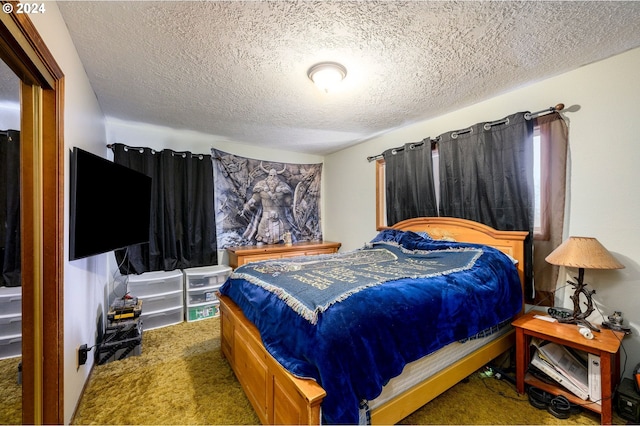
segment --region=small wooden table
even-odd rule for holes
[[[573,403],[600,414],[602,424],[612,424],[612,409],[613,391],[618,383],[620,374],[620,358],[619,354],[620,346],[625,334],[607,329],[603,329],[599,332],[593,332],[595,338],[590,340],[581,335],[578,328],[575,324],[567,324],[556,322],[550,322],[535,318],[534,315],[547,315],[543,312],[531,311],[514,321],[513,325],[516,329],[516,383],[517,391],[521,394],[525,393],[525,383],[541,389],[555,395],[564,395]],[[538,379],[526,373],[531,359],[530,348],[531,337],[535,337],[600,356],[601,384],[601,404],[581,399],[560,386],[551,385]]]
[[[342,243],[327,241],[311,241],[307,242],[301,242],[290,245],[280,244],[270,244],[251,246],[228,247],[227,251],[229,255],[229,265],[234,269],[246,263],[253,261],[276,259],[290,257],[308,255],[328,254],[337,252]]]

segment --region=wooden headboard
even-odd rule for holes
[[[425,232],[435,239],[451,239],[456,241],[482,244],[494,247],[514,258],[518,261],[517,267],[521,282],[524,287],[524,266],[525,262],[524,249],[524,241],[529,232],[524,231],[500,231],[486,225],[464,219],[445,217],[422,217],[404,220],[387,229],[394,229],[418,232]]]

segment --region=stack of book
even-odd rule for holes
[[[532,345],[535,349],[531,362],[531,368],[540,372],[547,378],[555,382],[583,400],[590,400],[596,402],[600,400],[599,360],[594,359],[588,354],[551,342],[541,341],[537,339],[532,339]]]

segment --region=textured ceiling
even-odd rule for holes
[[[466,1],[429,1],[407,2],[385,1],[221,1],[127,1],[63,1],[58,4],[104,113],[110,117],[208,133],[226,139],[276,148],[318,154],[331,153],[397,127],[446,113],[522,86],[640,46],[640,2]],[[317,89],[307,78],[307,68],[320,61],[340,61],[349,72],[339,91],[327,94]]]
[[[18,78],[8,66],[4,62],[0,61],[0,103],[4,101],[11,103],[15,103],[19,102],[20,90],[19,86],[21,81]]]

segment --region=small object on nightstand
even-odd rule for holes
[[[603,321],[601,325],[605,328],[623,332],[626,334],[631,334],[631,329],[623,326],[623,317],[621,311],[614,311],[614,313],[608,316],[608,321]]]
[[[558,320],[571,319],[573,315],[573,311],[569,309],[565,308],[551,307],[547,309],[550,316]]]
[[[586,327],[580,327],[579,330],[580,334],[587,339],[592,340],[594,337],[594,335],[592,334],[590,329]]]
[[[557,322],[557,319],[550,316],[542,315],[534,315],[534,318],[542,320],[549,322]]]

